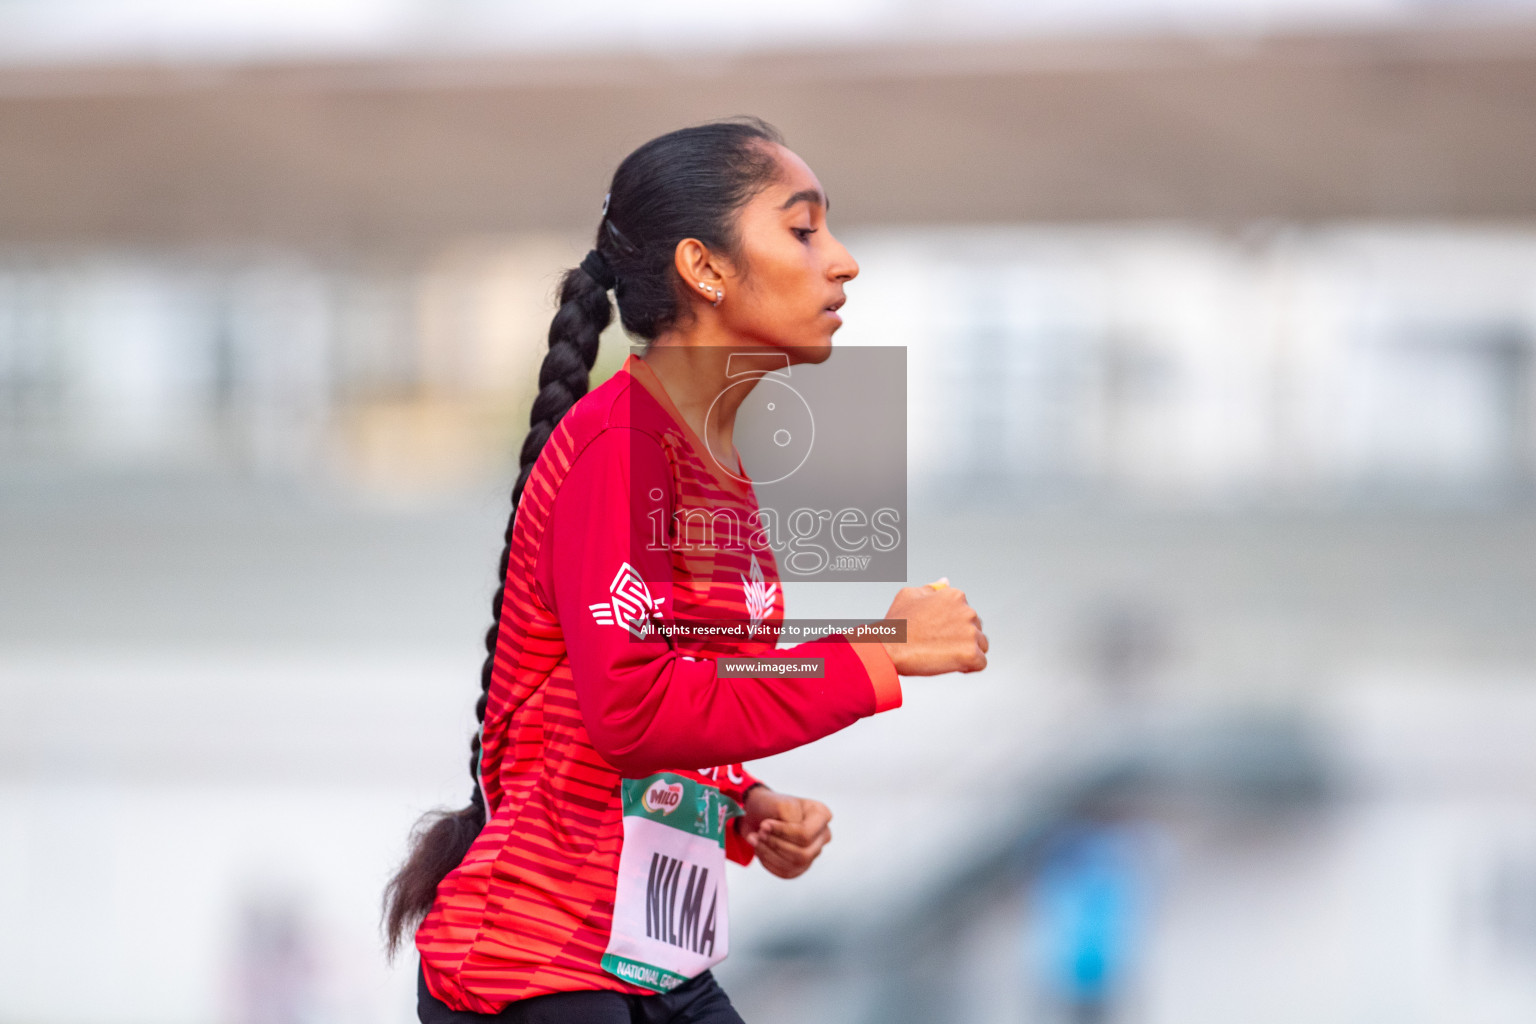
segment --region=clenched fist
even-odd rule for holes
[[[745,805],[746,815],[736,823],[743,837],[755,850],[758,858],[767,870],[781,878],[793,878],[805,872],[831,838],[829,825],[832,815],[827,806],[817,801],[771,791],[764,785],[756,785],[747,793]]]
[[[987,662],[988,641],[981,629],[981,618],[967,602],[963,591],[949,586],[946,578],[933,584],[900,589],[885,618],[906,620],[906,643],[884,643],[900,675],[926,676],[954,672],[973,672],[985,669]]]

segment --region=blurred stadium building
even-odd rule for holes
[[[868,270],[851,294],[862,308],[841,341],[908,345],[923,398],[915,404],[916,472],[971,458],[990,482],[1101,482],[1173,492],[1290,493],[1386,485],[1517,487],[1533,467],[1531,338],[1536,286],[1536,141],[1526,113],[1536,105],[1536,30],[1500,26],[1250,38],[1077,39],[663,59],[636,55],[425,58],[245,66],[28,66],[0,70],[0,444],[15,457],[230,463],[431,486],[504,470],[525,411],[557,272],[579,259],[612,166],[635,143],[671,126],[747,110],[779,123],[835,196],[836,222]]]
[[[818,47],[750,26],[626,48],[411,45],[229,54],[0,53],[0,728],[0,1021],[17,1024],[406,1021],[414,1018],[412,963],[385,971],[375,930],[376,898],[416,813],[467,793],[463,762],[496,551],[559,274],[585,252],[615,162],[660,130],[743,112],[776,122],[830,191],[833,227],[863,265],[837,343],[908,347],[913,583],[949,574],[985,616],[993,666],[976,678],[911,683],[905,710],[761,766],[776,787],[824,798],[838,812],[838,842],[802,881],[733,874],[736,950],[720,971],[751,1021],[1528,1021],[1536,1011],[1536,758],[1536,82],[1536,24],[1520,6],[1347,4],[1349,17],[1275,28],[1189,8],[1191,30],[1023,31],[1003,4],[964,2],[953,16],[981,27],[949,32],[942,4],[911,4],[903,33],[840,22]],[[788,585],[794,616],[881,614],[892,587]],[[626,353],[615,329],[593,377],[609,375]]]

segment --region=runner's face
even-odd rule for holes
[[[832,335],[844,322],[837,311],[844,301],[844,285],[859,273],[858,264],[828,228],[826,198],[818,179],[802,159],[787,148],[773,144],[780,170],[776,180],[752,199],[740,212],[739,235],[743,270],[728,275],[724,283],[726,298],[718,309],[723,325],[748,343],[803,348],[796,361],[818,362],[830,353]]]

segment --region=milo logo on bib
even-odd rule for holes
[[[623,780],[621,787],[624,833],[614,895],[614,910],[608,946],[601,961],[603,968],[634,985],[664,993],[721,961],[728,952],[728,925],[725,877],[725,828],[744,811],[714,786],[671,773],[659,773],[641,780]]]
[[[726,827],[730,820],[744,813],[737,803],[724,795],[713,785],[670,773],[660,773],[641,779],[626,779],[621,781],[621,796],[623,815],[627,818],[644,819],[714,843],[723,849]]]
[[[681,782],[669,784],[664,779],[657,779],[645,791],[642,797],[642,805],[647,811],[669,815],[681,805],[683,797],[683,786]]]

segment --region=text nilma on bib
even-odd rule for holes
[[[728,951],[728,918],[725,873],[725,831],[732,819],[744,813],[741,806],[712,786],[666,772],[622,782],[624,839],[618,870],[612,931],[601,965],[604,969],[628,982],[658,992],[667,992],[724,959]]]

